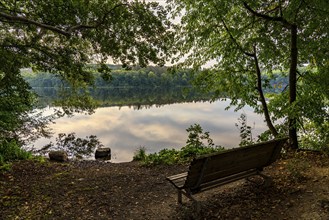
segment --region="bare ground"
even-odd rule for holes
[[[11,171],[0,174],[0,219],[111,219],[256,219],[302,219],[329,220],[329,156],[304,152],[292,157],[284,158],[267,168],[264,173],[272,177],[275,182],[269,187],[260,186],[246,181],[240,181],[196,195],[197,200],[201,203],[201,213],[197,215],[192,202],[185,199],[183,207],[177,204],[176,191],[164,178],[167,176],[185,171],[187,167],[182,165],[145,167],[135,162],[117,164],[94,161],[74,161],[66,163],[24,161],[15,163]]]

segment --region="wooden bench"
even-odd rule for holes
[[[277,160],[281,152],[282,147],[286,142],[288,138],[278,139],[269,141],[248,146],[226,150],[225,151],[212,154],[204,155],[194,158],[189,167],[188,172],[183,173],[167,177],[166,179],[176,187],[178,191],[178,202],[182,204],[182,194],[196,203],[199,210],[199,206],[197,202],[193,197],[193,195],[231,182],[250,177],[254,175],[259,175],[263,177],[265,181],[270,178],[260,173],[264,168]]]

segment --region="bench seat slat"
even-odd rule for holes
[[[179,187],[183,186],[185,184],[186,178],[187,177],[184,178],[173,180],[171,182]]]
[[[188,173],[189,172],[185,172],[183,173],[182,173],[174,175],[167,177],[168,180],[174,180],[186,177]]]
[[[243,172],[233,175],[223,178],[215,180],[210,182],[206,182],[206,183],[200,185],[200,190],[199,192],[208,190],[212,188],[224,185],[232,182],[246,178],[257,174],[258,172],[257,170],[253,169],[248,171]]]
[[[185,172],[183,173],[182,173],[175,175],[167,177],[166,179],[172,183],[176,188],[181,189],[184,187],[186,180],[187,174],[189,173]]]

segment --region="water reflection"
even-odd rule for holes
[[[70,133],[75,132],[77,137],[85,137],[91,135],[96,135],[103,145],[112,149],[112,162],[122,162],[131,161],[135,150],[142,146],[146,148],[148,152],[155,152],[165,148],[180,148],[185,145],[187,137],[186,129],[191,125],[195,123],[199,123],[205,131],[209,131],[211,137],[216,145],[221,145],[230,148],[238,145],[240,141],[239,133],[235,125],[241,113],[246,113],[249,126],[255,124],[253,133],[258,134],[267,129],[261,116],[253,113],[251,108],[246,107],[241,111],[235,113],[233,109],[228,111],[224,110],[228,105],[229,101],[217,101],[212,103],[208,102],[185,103],[166,105],[158,107],[145,108],[141,110],[137,110],[127,107],[105,107],[96,109],[95,113],[91,115],[79,114],[67,119],[67,117],[56,120],[56,124],[51,126],[57,136],[58,133]],[[39,139],[34,146],[42,146],[49,143],[50,139]],[[52,111],[51,107],[46,111]]]

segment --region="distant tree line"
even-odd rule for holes
[[[171,87],[188,87],[192,85],[193,72],[187,70],[185,71],[181,71],[178,73],[169,73],[166,67],[159,67],[151,66],[144,68],[136,68],[128,69],[120,68],[120,66],[114,65],[109,65],[111,71],[108,79],[104,79],[101,73],[97,72],[96,67],[90,65],[90,68],[96,69],[93,75],[94,79],[94,86],[98,88],[103,87],[153,87],[151,88],[160,87],[164,88]],[[35,73],[24,69],[23,74],[24,79],[29,83],[31,87],[49,87],[68,86],[68,84],[59,77],[53,74],[41,72]]]
[[[169,72],[167,67],[150,66],[143,68],[136,67],[128,69],[123,68],[119,65],[107,65],[111,70],[109,79],[104,79],[101,73],[97,72],[97,65],[91,65],[88,67],[94,69],[94,86],[97,88],[119,88],[137,87],[144,88],[158,88],[187,87],[192,87],[197,74],[188,69],[173,73]],[[69,86],[69,84],[56,75],[48,73],[40,72],[35,73],[27,69],[22,71],[24,79],[27,81],[32,88],[43,87],[64,87]],[[263,80],[268,86],[264,89],[268,93],[275,93],[280,92],[288,85],[288,79],[282,72],[278,72],[270,77],[265,75]]]
[[[103,88],[89,89],[89,94],[97,105],[97,107],[124,106],[128,106],[137,109],[149,108],[151,106],[160,106],[170,104],[188,102],[193,102],[208,101],[212,99],[213,95],[212,93],[201,93],[197,90],[192,87],[185,87],[187,88],[179,87],[162,88],[158,87],[153,88],[131,87],[110,87],[108,88]],[[61,90],[54,88],[49,88],[37,87],[33,89],[39,96],[38,102],[36,106],[38,108],[43,108],[47,106],[52,105],[58,100],[62,99],[62,94]]]

